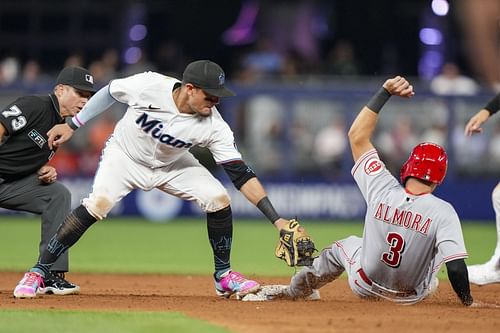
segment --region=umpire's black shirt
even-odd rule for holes
[[[56,151],[49,149],[47,142],[47,132],[55,125],[63,122],[59,109],[59,104],[56,96],[53,94],[45,96],[28,96],[20,97],[1,111],[0,116],[0,123],[5,127],[6,131],[3,143],[0,144],[0,176],[4,181],[8,181],[18,179],[33,173],[48,162]]]

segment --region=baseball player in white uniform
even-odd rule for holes
[[[493,190],[491,197],[496,219],[497,243],[493,255],[486,263],[477,265],[468,266],[469,279],[471,283],[479,285],[485,285],[495,283],[500,283],[500,181]],[[500,110],[500,93],[498,93],[480,110],[469,120],[465,127],[465,135],[470,136],[481,133],[482,131],[482,125],[492,116]]]
[[[446,263],[449,278],[453,288],[464,305],[470,305],[474,302],[470,292],[467,270],[464,260],[467,256],[459,219],[453,207],[448,203],[434,196],[432,192],[444,179],[447,167],[447,155],[442,147],[431,143],[422,143],[416,146],[401,169],[401,183],[385,168],[370,140],[382,107],[391,95],[410,97],[414,95],[413,88],[403,77],[398,76],[386,81],[379,91],[360,112],[350,128],[349,138],[355,163],[352,174],[367,203],[367,209],[363,237],[352,236],[335,242],[327,248],[313,261],[313,265],[304,268],[292,277],[290,285],[281,289],[281,296],[296,298],[310,297],[318,289],[337,278],[346,270],[350,287],[355,294],[363,298],[381,298],[404,304],[412,304],[422,300],[437,288],[437,273],[442,263]],[[270,290],[272,296],[280,295],[275,288],[264,286],[261,293]]]
[[[149,190],[157,188],[164,192],[186,200],[195,201],[207,215],[208,234],[214,257],[215,269],[214,273],[216,293],[221,296],[228,297],[235,293],[238,298],[259,289],[260,285],[255,281],[247,279],[240,273],[233,271],[230,264],[230,253],[232,242],[232,217],[229,195],[223,186],[188,150],[194,146],[208,147],[216,162],[223,167],[234,184],[279,230],[289,222],[277,214],[255,174],[244,162],[235,144],[233,132],[215,108],[221,98],[235,95],[225,85],[225,74],[220,66],[208,60],[191,62],[184,71],[182,81],[153,72],[146,72],[114,80],[95,94],[78,115],[68,119],[66,123],[54,127],[49,133],[48,144],[57,146],[68,140],[76,129],[115,103],[127,104],[127,111],[118,123],[103,152],[90,195],[66,219],[52,239],[36,265],[24,276],[14,291],[14,296],[22,298],[35,297],[41,279],[48,271],[56,259],[77,241],[94,222],[104,219],[116,203],[134,189]]]

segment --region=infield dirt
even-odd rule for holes
[[[337,280],[321,289],[321,301],[293,301],[283,300],[264,302],[242,302],[235,299],[222,299],[215,296],[213,282],[211,276],[134,275],[112,274],[88,274],[72,273],[67,276],[70,281],[80,285],[82,294],[63,296],[46,295],[31,299],[15,299],[12,295],[13,288],[23,275],[18,272],[0,272],[0,307],[4,309],[33,309],[122,311],[180,311],[189,316],[205,320],[235,332],[253,333],[258,332],[278,333],[285,332],[384,332],[393,331],[416,332],[500,332],[500,284],[479,287],[472,285],[472,293],[476,301],[497,305],[490,308],[466,308],[460,304],[448,281],[441,281],[438,292],[430,298],[418,304],[410,306],[399,306],[387,301],[370,301],[360,300],[352,294],[345,279]],[[274,278],[251,276],[264,284],[287,284],[289,277]]]

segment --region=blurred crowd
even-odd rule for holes
[[[277,96],[272,93],[254,93],[253,89],[266,85],[299,87],[305,89],[311,87],[335,91],[337,86],[344,92],[349,81],[353,84],[367,82],[352,45],[347,40],[340,40],[329,50],[323,62],[313,61],[293,52],[277,52],[270,40],[262,39],[243,51],[227,70],[230,83],[241,91],[249,91],[228,109],[221,106],[222,113],[230,116],[240,150],[247,155],[247,159],[261,174],[271,177],[305,177],[309,176],[335,178],[348,176],[352,164],[347,141],[347,131],[354,111],[358,110],[370,95],[342,94],[317,97],[312,88],[310,97],[305,93],[290,101],[293,94],[281,91]],[[382,117],[384,122],[393,122],[379,127],[375,143],[392,171],[397,172],[397,168],[406,157],[411,147],[421,140],[436,142],[450,150],[458,164],[458,171],[471,175],[497,170],[500,165],[500,122],[493,123],[486,135],[466,139],[462,133],[465,119],[478,110],[487,99],[453,100],[452,97],[471,97],[485,92],[484,88],[472,78],[463,74],[456,62],[443,63],[441,73],[428,82],[414,82],[429,95],[413,104],[390,103],[385,112],[394,112],[393,117]],[[80,53],[71,54],[61,66],[77,65],[88,68],[94,76],[96,85],[101,88],[112,79],[147,70],[157,71],[179,77],[186,63],[192,60],[176,43],[165,43],[153,62],[144,51],[137,62],[131,65],[123,65],[118,50],[106,49],[99,58],[89,61]],[[62,176],[92,176],[97,166],[102,148],[124,110],[118,107],[101,115],[90,124],[77,132],[73,139],[59,150],[52,162]],[[46,72],[36,60],[29,60],[23,63],[15,57],[0,59],[0,88],[11,95],[42,94],[51,92],[57,71]],[[383,82],[371,79],[370,91]],[[402,112],[410,108],[419,108],[419,112]],[[329,83],[332,77],[337,84]]]
[[[294,96],[293,106],[285,99],[266,95],[252,98],[245,106],[246,115],[251,121],[246,122],[246,129],[240,141],[245,148],[250,160],[254,161],[256,169],[276,177],[282,177],[284,173],[290,175],[295,179],[318,178],[336,180],[349,179],[351,168],[353,164],[347,139],[347,132],[355,112],[360,109],[369,97],[368,93],[362,97],[347,92],[344,96]],[[433,142],[445,147],[450,157],[450,177],[490,177],[496,175],[500,166],[500,120],[494,121],[485,128],[485,132],[481,136],[465,137],[464,128],[467,119],[481,108],[489,95],[473,96],[440,96],[429,92],[423,96],[414,97],[411,101],[394,99],[384,107],[384,117],[380,118],[378,127],[374,136],[374,143],[387,166],[395,175],[399,174],[399,169],[408,156],[411,148],[420,142]]]
[[[356,59],[352,45],[347,41],[340,41],[331,49],[326,51],[326,60],[322,63],[293,51],[279,51],[273,47],[271,40],[263,38],[247,48],[242,49],[239,56],[226,68],[228,78],[235,83],[244,84],[254,84],[258,82],[295,82],[299,80],[316,80],[321,77],[338,76],[355,79],[360,77],[362,70]],[[124,64],[117,49],[106,49],[98,59],[88,60],[83,54],[77,53],[68,56],[61,67],[73,65],[86,67],[92,72],[99,87],[108,83],[111,79],[149,70],[158,71],[169,75],[180,76],[186,64],[193,60],[192,56],[186,55],[179,44],[171,41],[162,44],[154,59],[149,59],[146,51],[142,49],[138,60],[132,64]],[[8,56],[0,60],[0,88],[29,92],[36,92],[50,84],[59,69],[44,70],[39,62],[33,59],[23,61],[13,56]]]

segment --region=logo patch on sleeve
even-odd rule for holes
[[[43,146],[46,142],[45,138],[41,135],[35,130],[34,129],[30,131],[28,135],[32,141],[33,141],[41,148],[43,148]]]
[[[366,174],[372,176],[379,174],[384,169],[383,166],[384,166],[382,162],[377,158],[370,158],[369,160],[365,162],[364,169]]]

